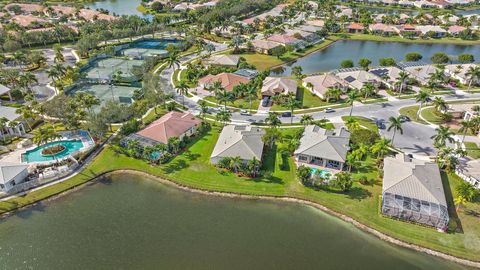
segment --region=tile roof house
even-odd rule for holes
[[[117,19],[117,17],[110,15],[101,13],[101,12],[95,10],[87,9],[81,9],[78,14],[78,17],[83,19],[87,21],[102,20],[108,21],[112,21]]]
[[[330,73],[320,75],[310,76],[303,79],[303,86],[305,87],[321,98],[325,98],[325,93],[331,88],[336,88],[340,89],[344,92],[346,92],[349,86],[348,82]],[[309,85],[310,84],[313,86],[309,87]]]
[[[396,33],[396,32],[393,26],[388,25],[381,23],[375,23],[377,24],[373,24],[369,25],[369,29],[373,34],[384,35],[388,36]]]
[[[295,95],[296,95],[298,86],[298,84],[296,80],[279,77],[266,77],[263,82],[263,85],[261,90],[262,96],[270,96],[281,95],[291,93]]]
[[[449,219],[446,200],[439,168],[436,163],[411,158],[403,154],[398,154],[394,157],[388,157],[384,159],[384,173],[382,189],[382,214],[387,216],[401,219],[435,227],[439,229],[445,229],[448,223]]]
[[[332,172],[340,171],[346,168],[346,157],[349,150],[350,132],[344,128],[332,130],[328,130],[315,125],[310,125],[305,128],[298,148],[294,153],[295,159],[298,166],[302,165],[314,168],[319,168],[326,169]]]
[[[389,67],[381,67],[370,69],[369,72],[373,74],[382,79],[385,84],[390,88],[393,88],[395,83],[398,81],[399,75],[402,71],[402,70],[397,67],[393,66]]]
[[[76,8],[68,6],[58,5],[54,6],[50,6],[51,9],[54,14],[61,15],[71,15],[75,14],[76,10]],[[48,7],[45,11],[45,13],[49,13]]]
[[[202,64],[206,66],[212,65],[219,66],[227,66],[236,67],[240,61],[240,57],[233,55],[221,54],[223,55],[213,55],[208,58],[203,60]]]
[[[417,36],[421,34],[422,33],[418,30],[417,30],[415,26],[409,24],[405,24],[405,25],[394,26],[394,30],[401,36]]]
[[[270,41],[282,44],[284,46],[294,46],[302,42],[298,39],[292,36],[285,34],[276,34],[267,38],[268,41]]]
[[[467,28],[462,26],[454,25],[448,28],[447,32],[453,36],[457,36],[464,31],[468,29]]]
[[[271,54],[272,50],[278,47],[283,46],[282,44],[276,42],[265,40],[253,40],[252,43],[253,46],[257,52],[264,54]]]
[[[210,158],[212,163],[216,164],[223,158],[229,157],[231,158],[239,156],[244,163],[254,159],[261,161],[263,152],[264,144],[262,139],[265,133],[263,129],[255,126],[247,125],[249,126],[233,125],[226,125],[222,130]]]
[[[466,85],[470,84],[470,78],[467,74],[470,68],[480,67],[478,66],[480,65],[471,63],[472,64],[456,64],[446,65],[445,68],[445,72],[452,77],[460,81],[460,83]],[[480,82],[478,79],[474,79],[473,78],[472,85],[477,84],[479,84]]]
[[[417,30],[421,32],[422,35],[427,35],[432,34],[432,37],[439,38],[446,36],[447,32],[446,30],[441,27],[437,25],[420,25],[416,27]]]
[[[306,25],[315,26],[315,27],[319,27],[323,28],[325,25],[325,24],[324,20],[314,19],[316,20],[310,20],[306,21]]]
[[[23,183],[28,176],[28,165],[19,163],[0,162],[0,191],[4,192],[8,192],[14,187],[19,184]]]
[[[198,118],[196,118],[193,114],[174,111],[171,111],[155,121],[150,124],[145,128],[135,134],[163,144],[167,144],[170,138],[175,137],[181,139],[185,136],[190,136],[194,134],[202,121]]]
[[[413,64],[415,65],[410,65],[403,68],[403,69],[411,75],[422,84],[427,84],[430,78],[431,74],[435,73],[438,69],[433,65],[417,65]]]
[[[248,84],[251,80],[247,77],[231,73],[219,73],[221,74],[213,75],[208,75],[202,78],[198,81],[200,87],[209,90],[212,88],[215,82],[220,82],[223,88],[228,91],[232,91],[233,90],[235,86],[237,86],[241,84]]]
[[[365,28],[362,24],[356,23],[349,23],[344,26],[344,29],[348,31],[350,33],[362,33],[365,29]]]
[[[12,8],[12,7],[16,6],[20,7],[20,8],[23,13],[30,14],[36,12],[40,13],[41,12],[42,12],[44,8],[42,5],[36,4],[18,3],[13,3],[6,5],[4,8],[7,10],[11,10]]]
[[[358,90],[362,89],[365,83],[371,83],[377,86],[382,82],[381,78],[371,73],[364,70],[359,69],[356,69],[352,70],[348,70],[344,71],[340,70],[334,74],[349,83],[350,87],[354,89],[358,89]]]
[[[48,21],[44,19],[36,17],[29,15],[16,15],[18,16],[14,16],[12,19],[15,23],[23,27],[27,28],[33,26],[33,24],[37,23],[38,24],[47,23]]]

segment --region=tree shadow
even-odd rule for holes
[[[460,218],[458,216],[454,202],[453,195],[449,182],[448,175],[444,172],[442,170],[441,174],[442,182],[444,190],[446,202],[447,202],[447,207],[450,219],[449,226],[449,231],[455,233],[463,233],[463,226],[462,226]],[[454,223],[455,227],[451,228],[452,223]]]
[[[169,174],[170,174],[176,171],[179,171],[188,167],[188,165],[186,161],[182,159],[178,160],[176,160],[170,163],[163,168],[164,173]]]
[[[199,158],[201,155],[197,153],[193,153],[189,150],[188,150],[183,153],[183,154],[189,161],[193,161]]]

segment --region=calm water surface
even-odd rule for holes
[[[138,11],[137,8],[140,4],[142,0],[105,0],[101,1],[97,1],[87,5],[89,7],[92,9],[97,9],[101,8],[110,11],[110,14],[125,15],[134,15],[151,18],[151,15],[145,15]]]
[[[359,59],[364,57],[370,59],[373,65],[378,65],[379,58],[392,57],[399,61],[403,60],[406,53],[413,52],[417,52],[423,55],[422,61],[426,62],[430,62],[430,57],[437,52],[445,52],[447,55],[456,56],[463,53],[469,53],[475,56],[476,61],[480,61],[480,46],[463,46],[448,44],[413,44],[393,42],[382,42],[346,40],[336,42],[324,49],[311,54],[298,60],[294,63],[284,67],[285,70],[278,75],[290,75],[292,66],[301,66],[305,74],[323,71],[327,71],[339,68],[342,60],[349,59],[353,60],[356,66]]]
[[[0,260],[2,269],[336,269],[401,270],[432,269],[441,270],[466,268],[440,259],[390,245],[362,232],[348,224],[309,207],[291,204],[249,201],[211,197],[183,192],[142,178],[125,175],[113,177],[110,181],[98,183],[54,201],[35,207],[3,220],[0,224]]]

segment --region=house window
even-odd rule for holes
[[[299,160],[302,161],[306,161],[309,159],[305,156],[301,156],[303,155],[299,156]]]

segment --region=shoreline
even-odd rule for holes
[[[295,203],[309,206],[349,223],[357,228],[386,242],[394,245],[437,257],[446,260],[466,266],[480,269],[480,261],[474,261],[458,257],[400,240],[381,232],[359,222],[353,218],[335,211],[321,204],[308,200],[285,196],[249,195],[232,192],[222,192],[190,187],[170,180],[141,171],[128,169],[121,169],[119,170],[107,171],[96,176],[81,184],[28,205],[4,213],[0,215],[0,219],[7,218],[19,212],[35,206],[43,202],[52,201],[77,191],[85,187],[95,184],[100,180],[109,176],[119,174],[129,174],[148,178],[152,180],[178,189],[187,192],[209,196],[265,201]]]

